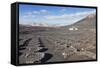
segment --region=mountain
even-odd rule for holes
[[[91,14],[89,15],[85,18],[73,24],[73,26],[75,26],[82,29],[83,28],[94,28],[96,25],[96,15],[95,14]]]
[[[38,26],[45,27],[49,27],[49,24],[45,23],[33,23],[30,25],[34,26]]]
[[[77,27],[79,29],[88,29],[95,28],[96,24],[96,14],[92,13],[94,14],[91,14],[86,17],[85,18],[80,20],[73,24],[66,26],[60,27],[63,29],[67,29],[73,27]]]
[[[42,25],[43,26],[39,25],[27,25],[19,24],[19,33],[22,34],[29,34],[33,32],[37,33],[35,32],[41,32],[45,31],[54,30],[56,28],[54,27],[49,27]]]

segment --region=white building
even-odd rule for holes
[[[72,30],[78,30],[78,28],[73,26],[70,28],[69,27],[70,32]]]

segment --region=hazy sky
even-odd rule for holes
[[[69,7],[65,7],[51,6],[44,6],[34,5],[20,4],[19,7],[19,23],[21,24],[25,24],[40,23],[46,23],[52,25],[69,25],[76,22],[77,21],[85,17],[91,13],[94,13],[96,10],[92,8],[83,8]]]

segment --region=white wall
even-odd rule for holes
[[[11,65],[10,62],[10,4],[16,1],[16,0],[1,0],[0,3],[0,68],[16,68],[16,66]],[[33,68],[31,67],[38,68],[76,68],[74,67],[81,68],[88,68],[86,67],[91,68],[99,68],[100,64],[100,61],[97,62],[88,62],[76,63],[72,63],[58,64],[42,65],[37,65],[33,66],[35,65],[27,66],[23,66],[19,67],[19,68],[23,67],[21,68]],[[99,6],[100,0],[17,0],[18,1],[32,2],[45,3],[61,4],[74,5],[81,5],[94,6],[98,6],[99,11],[97,12],[100,12],[100,4]],[[100,27],[100,19],[98,22],[98,27],[99,25],[98,30],[98,35],[100,34],[100,29],[99,31]],[[99,43],[98,46],[98,52],[100,52],[100,45],[99,47],[100,42],[99,40],[98,42]],[[98,17],[99,15],[98,20],[100,17],[100,13],[98,13]],[[100,60],[100,54],[98,54],[99,58],[98,56],[99,60]],[[100,40],[100,36],[98,36],[98,39]]]

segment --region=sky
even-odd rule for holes
[[[20,4],[19,7],[19,23],[21,24],[25,24],[32,25],[34,23],[38,23],[36,24],[43,23],[51,25],[60,25],[58,26],[68,25],[72,24],[84,18],[90,14],[93,13],[94,13],[97,11],[93,8],[84,8],[80,7],[82,8],[76,7],[66,7],[52,6],[46,6],[34,5]]]

